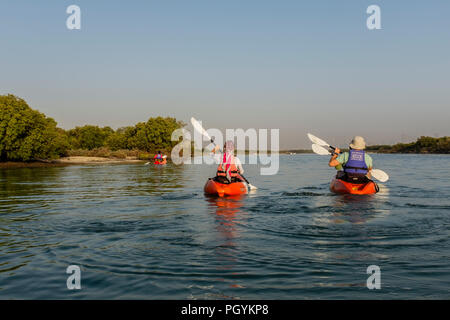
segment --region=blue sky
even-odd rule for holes
[[[450,1],[320,1],[195,1],[74,1],[50,0],[46,1],[0,0],[0,94],[12,93],[24,98],[34,108],[52,117],[65,129],[86,124],[117,127],[131,125],[157,115],[172,116],[187,122],[191,116],[203,120],[206,127],[227,128],[280,128],[281,148],[309,147],[305,132],[311,132],[337,145],[345,145],[353,135],[363,135],[369,143],[390,143],[412,140],[421,135],[450,135],[450,80]],[[366,7],[374,3],[381,7],[382,30],[369,31],[366,27]],[[71,31],[66,28],[66,9],[71,3],[81,7],[82,29]]]

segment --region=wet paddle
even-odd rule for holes
[[[210,141],[215,147],[216,145],[214,141],[206,131],[196,119],[192,117],[191,119],[191,123],[196,131],[197,131]],[[249,183],[249,182],[244,176],[240,175],[245,181],[248,185],[251,190],[256,190],[257,188],[257,187]]]

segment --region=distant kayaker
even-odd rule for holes
[[[159,164],[163,163],[165,159],[164,158],[161,152],[162,151],[158,151],[158,153],[154,156],[154,160],[155,164]]]
[[[224,144],[222,157],[218,166],[217,171],[217,177],[221,177],[226,178],[228,182],[241,181],[245,181],[240,175],[244,173],[244,168],[243,170],[242,164],[239,158],[234,155],[234,145],[233,141],[229,140]],[[220,147],[216,146],[212,152],[215,153],[219,151]]]
[[[336,148],[329,162],[329,167],[334,167],[338,170],[344,170],[338,172],[336,178],[353,183],[367,183],[370,177],[370,171],[373,166],[373,160],[364,150],[366,146],[363,136],[355,136],[349,145],[349,152],[340,153],[340,149]]]

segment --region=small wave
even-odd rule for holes
[[[420,204],[406,203],[405,206],[416,208],[436,209],[450,210],[450,206],[448,205],[436,205],[428,204],[426,205]]]
[[[323,196],[323,194],[316,193],[312,192],[306,192],[302,191],[304,192],[283,192],[282,195],[285,196],[308,196],[306,197],[315,196]]]
[[[323,188],[316,186],[309,186],[307,187],[303,187],[304,190],[319,190],[323,189]]]
[[[160,198],[164,200],[183,200],[195,198],[198,194],[197,193],[193,193],[191,194],[177,195],[169,194],[161,196]]]

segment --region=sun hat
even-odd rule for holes
[[[356,149],[361,150],[365,149],[366,145],[364,138],[360,136],[355,136],[349,145],[352,149]]]

